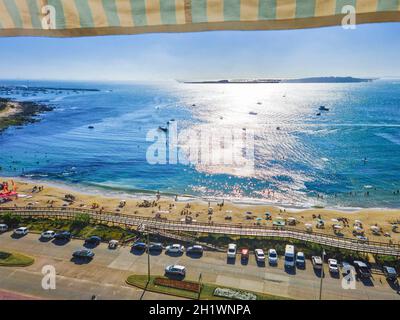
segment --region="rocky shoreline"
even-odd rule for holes
[[[16,101],[11,99],[5,98],[0,98],[0,133],[12,126],[21,126],[29,123],[33,123],[39,121],[35,116],[42,113],[51,111],[55,108],[53,107],[35,102],[25,101]]]

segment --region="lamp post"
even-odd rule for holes
[[[198,282],[199,284],[198,300],[200,300],[201,293],[202,287],[202,282],[201,284],[202,280],[202,274],[200,273]]]
[[[141,225],[141,229],[144,235],[145,233],[147,241],[146,245],[148,262],[148,283],[150,283],[150,258],[149,241],[149,233],[146,229],[146,225]]]
[[[325,251],[323,248],[322,255],[322,263],[321,276],[320,285],[319,296],[319,300],[323,299],[322,298],[322,287],[324,275],[324,263]]]

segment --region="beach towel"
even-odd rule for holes
[[[213,30],[268,30],[306,28],[347,24],[353,20],[356,24],[378,22],[400,21],[400,0],[0,0],[0,36],[64,36],[68,37],[119,34],[133,34],[161,32],[187,32]]]

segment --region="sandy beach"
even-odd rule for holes
[[[335,234],[333,226],[338,225],[342,227],[338,232],[347,237],[354,237],[353,233],[355,220],[360,220],[366,237],[371,241],[400,243],[400,230],[396,232],[392,229],[392,224],[400,224],[400,209],[363,209],[355,211],[344,211],[329,209],[292,209],[260,204],[239,204],[228,201],[218,202],[208,202],[201,199],[191,199],[181,196],[177,198],[153,195],[148,195],[141,198],[119,196],[115,195],[109,196],[101,192],[94,194],[77,191],[73,188],[37,181],[28,181],[15,178],[14,180],[17,186],[20,197],[0,206],[5,206],[66,207],[93,209],[97,211],[112,212],[116,214],[126,214],[150,217],[159,217],[171,220],[181,220],[188,216],[194,221],[203,222],[246,224],[256,224],[272,226],[274,220],[281,218],[287,222],[289,218],[295,218],[297,223],[295,227],[301,230],[305,230],[307,224],[312,224],[312,231],[330,234]],[[319,216],[324,222],[324,228],[316,228]],[[377,226],[381,230],[374,233],[370,226]],[[271,214],[272,220],[265,220],[266,212]],[[0,178],[1,181],[10,181],[10,178]],[[72,202],[70,197],[66,199],[65,195],[73,195]],[[211,215],[209,207],[213,208]]]

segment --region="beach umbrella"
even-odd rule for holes
[[[379,231],[380,229],[380,228],[374,225],[369,228],[374,231]]]
[[[362,224],[362,221],[360,220],[355,220],[355,222],[354,220],[355,224]]]
[[[292,217],[289,217],[288,220],[292,221],[296,221],[296,218]]]
[[[305,226],[307,228],[312,228],[312,224],[310,223],[306,223]]]
[[[271,217],[271,213],[270,212],[266,212],[265,215],[269,217],[270,215]]]
[[[254,220],[259,221],[264,220],[260,217],[258,217]]]
[[[331,219],[332,222],[337,223],[339,222],[338,219],[332,218],[334,219]]]
[[[343,228],[341,225],[334,225],[333,228],[337,230],[339,230]]]
[[[359,232],[363,230],[364,229],[358,226],[355,226],[354,229],[355,231]]]
[[[278,220],[282,220],[283,218],[281,216],[277,216],[276,219]]]

